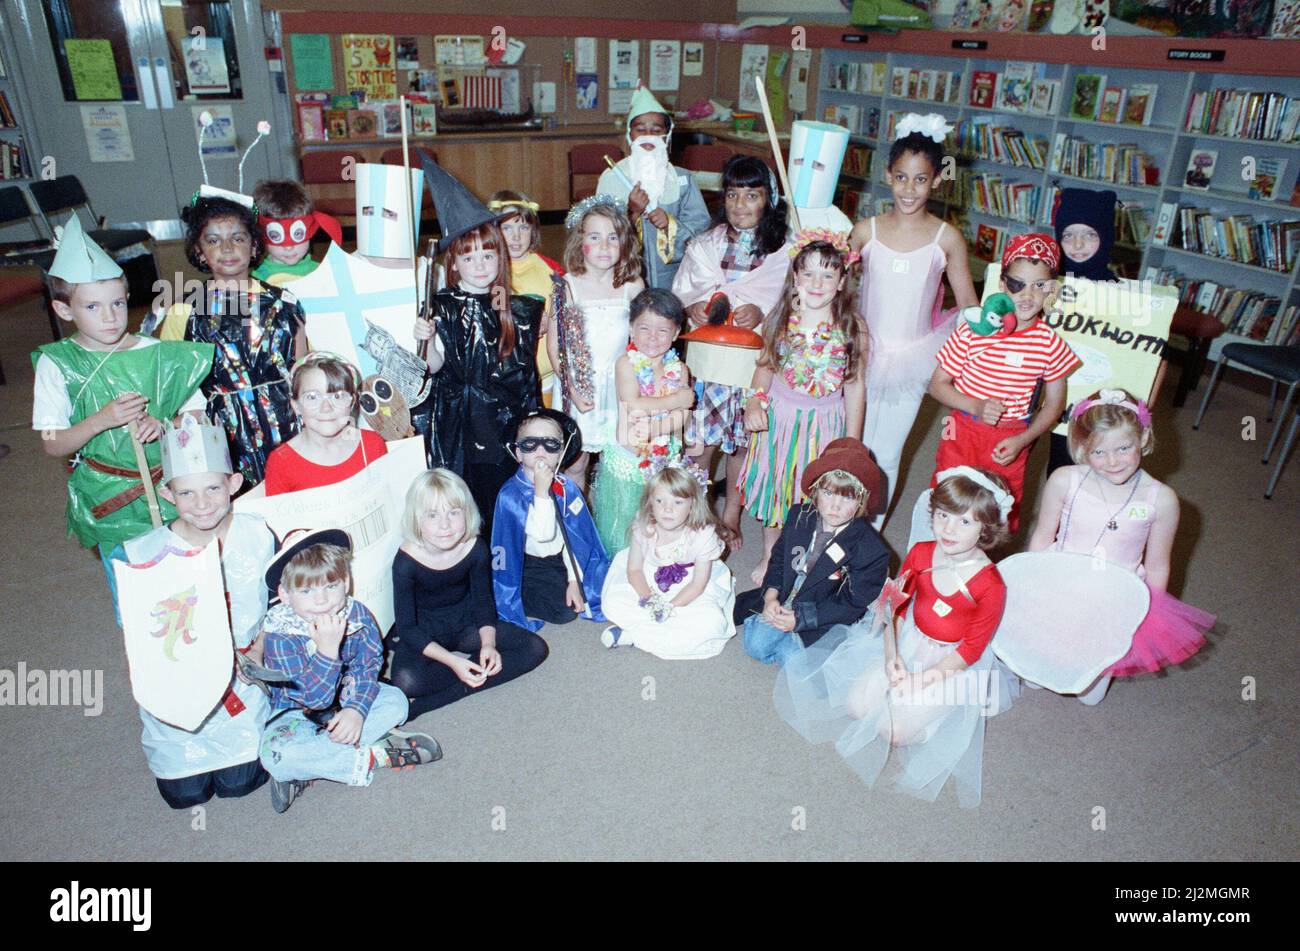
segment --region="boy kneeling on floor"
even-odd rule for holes
[[[264,622],[266,666],[283,674],[284,683],[271,686],[272,717],[262,737],[261,760],[271,779],[273,807],[283,813],[311,780],[327,779],[355,786],[369,786],[376,767],[402,768],[436,762],[443,754],[435,738],[422,733],[405,733],[395,729],[407,718],[408,703],[401,690],[378,682],[383,660],[382,636],[371,610],[350,596],[350,538],[343,530],[327,529],[290,535],[264,576],[269,590],[277,592],[280,602],[269,610]]]

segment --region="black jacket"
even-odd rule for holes
[[[790,606],[796,615],[795,630],[806,646],[814,642],[835,624],[851,624],[862,618],[870,604],[876,599],[888,575],[890,553],[880,536],[864,518],[858,517],[848,524],[835,536],[809,572],[807,578]],[[776,588],[783,604],[796,583],[797,558],[810,549],[819,520],[814,503],[794,505],[788,512],[782,532],[773,548],[762,587],[738,598],[737,622],[743,624],[740,608],[743,600],[745,614],[761,609],[763,593],[769,588]]]

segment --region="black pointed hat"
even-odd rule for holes
[[[494,214],[461,183],[435,162],[426,150],[420,150],[419,155],[424,171],[424,178],[433,200],[439,225],[442,233],[438,241],[438,253],[444,253],[456,238],[486,223],[498,221],[509,215]]]

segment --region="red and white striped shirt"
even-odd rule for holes
[[[973,398],[997,398],[1005,404],[1004,419],[1021,419],[1028,415],[1035,385],[1039,377],[1049,382],[1064,378],[1082,362],[1058,334],[1040,320],[1035,320],[1031,325],[1008,336],[981,336],[973,334],[968,325],[961,322],[937,354],[937,364],[954,378],[954,386],[960,392]]]

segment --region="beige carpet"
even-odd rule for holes
[[[0,707],[0,744],[9,766],[0,793],[1,859],[330,859],[342,856],[437,859],[820,859],[1254,860],[1299,858],[1294,790],[1297,783],[1296,536],[1300,523],[1300,461],[1292,461],[1271,502],[1262,498],[1269,470],[1260,465],[1267,397],[1229,381],[1217,394],[1201,432],[1190,430],[1195,403],[1175,412],[1163,400],[1155,415],[1159,449],[1149,468],[1176,488],[1184,501],[1172,590],[1221,617],[1211,647],[1192,664],[1166,675],[1119,683],[1096,709],[1039,691],[987,725],[983,806],[961,811],[949,789],[934,805],[863,787],[829,747],[810,747],[775,716],[770,696],[774,671],[748,659],[736,641],[713,661],[667,663],[633,649],[604,650],[592,623],[545,629],[551,659],[523,680],[426,716],[416,726],[436,735],[447,751],[444,762],[402,774],[382,773],[368,790],[318,783],[283,816],[274,815],[265,789],[246,800],[211,802],[200,815],[171,812],[158,797],[139,746],[139,725],[99,560],[63,538],[64,472],[29,429],[32,376],[28,352],[47,337],[46,321],[37,306],[5,311],[0,354],[9,384],[0,388],[0,440],[13,448],[0,465],[0,668],[102,669],[107,699],[99,718],[66,708]],[[896,553],[903,554],[910,507],[928,478],[938,435],[936,406],[928,402],[909,447],[900,509],[884,533]],[[731,565],[745,579],[756,560],[760,532],[748,521],[745,547]],[[1242,441],[1243,419],[1259,419],[1259,441]],[[1257,683],[1255,700],[1241,699],[1245,677]],[[1105,605],[1069,605],[1062,610],[1099,611]],[[1031,468],[1041,472],[1046,452],[1041,445]]]

